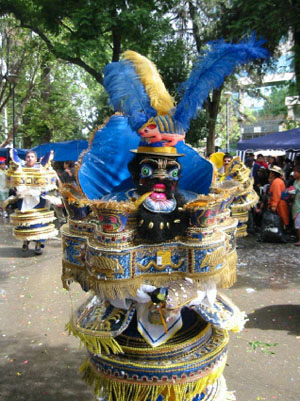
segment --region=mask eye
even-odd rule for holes
[[[150,165],[145,164],[141,166],[140,175],[143,179],[144,178],[152,176],[153,172],[153,170],[150,166]]]
[[[168,176],[173,180],[178,180],[179,178],[179,173],[180,171],[178,167],[175,167],[171,169],[168,172]]]

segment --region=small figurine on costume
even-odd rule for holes
[[[53,157],[53,152],[50,152],[43,157],[40,163],[37,160],[37,156],[35,151],[29,150],[26,154],[25,163],[19,158],[15,149],[11,149],[11,160],[9,168],[7,172],[7,183],[8,187],[14,190],[15,195],[13,200],[17,201],[17,208],[14,214],[11,215],[11,221],[14,226],[14,236],[23,242],[22,247],[24,252],[28,251],[30,242],[35,241],[35,254],[40,255],[45,245],[45,240],[57,236],[57,230],[52,222],[56,219],[52,210],[50,212],[49,191],[56,189],[57,176],[51,165],[51,161]]]
[[[183,142],[191,118],[195,117],[210,89],[218,87],[237,64],[267,55],[253,37],[249,42],[235,45],[215,41],[206,55],[202,55],[182,89],[182,101],[176,106],[166,89],[154,64],[138,53],[126,50],[121,61],[107,65],[104,71],[104,84],[116,112],[104,126],[92,135],[89,148],[81,157],[77,174],[78,187],[68,184],[63,185],[61,191],[68,214],[68,223],[61,228],[63,247],[63,286],[69,290],[72,281],[78,282],[83,290],[93,294],[75,312],[66,327],[83,342],[87,349],[87,358],[81,368],[82,377],[94,388],[96,400],[115,401],[221,401],[233,399],[232,393],[228,392],[223,374],[227,356],[228,330],[239,331],[244,326],[245,316],[228,298],[218,292],[218,288],[227,288],[235,282],[237,258],[235,244],[237,221],[228,215],[228,209],[239,186],[233,182],[228,185],[214,187],[212,164]]]

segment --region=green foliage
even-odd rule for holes
[[[22,27],[26,27],[37,33],[56,57],[78,65],[83,68],[101,84],[102,78],[101,70],[111,60],[118,61],[121,52],[129,48],[147,55],[151,48],[154,39],[158,41],[171,29],[167,13],[172,7],[174,1],[134,0],[129,0],[125,2],[121,0],[87,0],[80,1],[74,0],[0,0],[0,14],[13,13]]]
[[[218,33],[223,32],[226,38],[231,38],[234,40],[238,40],[250,32],[255,31],[257,35],[263,37],[266,41],[265,47],[270,51],[271,55],[276,57],[278,46],[282,41],[287,39],[291,33],[294,43],[293,47],[294,55],[294,66],[296,74],[297,88],[298,94],[300,89],[300,26],[299,22],[300,4],[299,0],[290,0],[292,1],[280,0],[275,1],[269,0],[263,0],[256,2],[245,0],[232,0],[228,5],[223,7],[223,12],[218,24]]]
[[[271,88],[271,93],[264,97],[265,101],[263,109],[256,113],[258,118],[262,118],[275,117],[281,116],[283,120],[287,120],[287,108],[285,104],[285,98],[289,96],[296,96],[294,82],[290,84],[283,84],[275,86]]]
[[[207,138],[208,134],[208,127],[207,129],[208,118],[207,113],[203,110],[201,110],[198,115],[199,116],[195,119],[191,120],[190,128],[187,133],[186,136],[186,142],[194,147],[198,147],[201,146],[201,141],[205,140]]]
[[[253,351],[259,350],[264,353],[268,355],[273,355],[276,353],[270,349],[278,345],[278,343],[268,343],[261,341],[249,341],[248,344]]]
[[[85,127],[84,117],[81,113],[82,104],[85,100],[84,95],[85,86],[78,79],[76,71],[72,70],[64,65],[54,62],[48,64],[49,72],[49,85],[46,92],[43,83],[43,77],[40,75],[31,100],[25,110],[23,117],[23,123],[21,128],[24,141],[32,146],[43,142],[52,141],[59,141],[83,138],[83,130]]]
[[[190,68],[190,61],[187,56],[188,52],[188,49],[185,42],[181,38],[167,37],[164,41],[160,42],[154,43],[151,58],[156,65],[162,77],[164,83],[169,92],[177,102],[180,100],[177,91],[180,84],[187,79]]]
[[[0,111],[6,107],[8,131],[12,129],[13,118],[12,85],[8,83],[8,78],[12,71],[16,76],[16,84],[14,90],[16,120],[18,120],[17,128],[15,135],[17,146],[30,147],[40,143],[51,141],[59,141],[84,138],[99,124],[99,117],[103,122],[101,114],[97,109],[102,110],[106,108],[107,99],[103,99],[103,87],[96,82],[94,78],[78,67],[58,60],[48,51],[45,45],[37,35],[32,35],[29,30],[17,28],[15,20],[9,16],[1,20],[1,29],[2,45],[0,49],[1,60],[7,68],[1,84]],[[1,117],[2,128],[0,136],[1,143],[5,140],[4,131],[5,118],[2,112]]]

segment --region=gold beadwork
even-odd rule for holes
[[[154,223],[152,222],[150,222],[148,226],[151,230],[154,226]]]

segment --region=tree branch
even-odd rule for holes
[[[53,44],[46,35],[37,29],[30,26],[29,26],[22,24],[22,27],[25,28],[29,29],[36,33],[46,44],[50,52],[54,54],[56,57],[69,62],[73,64],[77,65],[81,67],[96,79],[96,81],[102,85],[103,85],[103,75],[87,64],[80,58],[78,57],[72,57],[62,53],[56,50]]]

